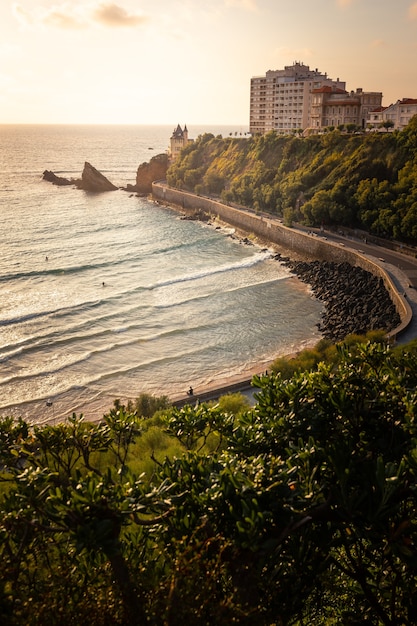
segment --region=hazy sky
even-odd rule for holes
[[[417,97],[417,0],[69,0],[0,0],[0,123],[82,123],[145,124],[231,124],[248,125],[250,77],[300,61],[345,82],[349,91],[360,87],[383,92],[383,104],[387,105],[403,97]]]

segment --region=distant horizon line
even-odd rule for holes
[[[176,127],[179,122],[173,124],[164,122],[164,123],[122,123],[112,122],[114,123],[104,122],[97,123],[95,122],[0,122],[0,126],[159,126]],[[186,125],[191,127],[196,126],[200,126],[207,127],[211,126],[224,127],[228,126],[249,128],[249,123],[221,123],[211,122],[193,123],[185,122]]]

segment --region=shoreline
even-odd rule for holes
[[[276,216],[256,211],[246,207],[223,203],[220,199],[204,196],[171,187],[163,180],[152,183],[152,198],[158,204],[193,215],[195,219],[201,218],[207,221],[214,216],[230,225],[247,233],[256,234],[257,240],[274,243],[287,255],[294,260],[298,260],[295,254],[299,254],[302,261],[326,261],[337,263],[348,263],[354,267],[359,267],[382,280],[401,319],[401,324],[390,332],[389,337],[394,340],[408,327],[412,319],[412,310],[404,293],[399,292],[386,269],[386,261],[397,264],[397,259],[391,251],[366,241],[361,240],[354,245],[341,233],[336,234],[321,227],[319,231],[315,229],[308,229],[298,224],[294,224],[290,227],[284,225],[283,220]],[[411,285],[417,287],[417,282],[410,279]],[[379,257],[382,251],[385,258]]]
[[[160,201],[151,196],[152,200],[157,204],[170,209],[183,216],[183,219],[194,219],[204,221],[216,228],[232,228],[237,239],[244,243],[249,241],[252,245],[265,246],[279,257],[287,254],[292,262],[287,265],[294,265],[299,261],[304,262],[308,256],[298,253],[283,246],[259,237],[255,235],[249,236],[248,232],[224,221],[218,215],[213,219],[205,212],[199,209],[192,209],[172,203]],[[251,382],[254,375],[261,375],[271,366],[274,361],[270,361],[267,367],[262,368],[258,367],[253,368],[250,375],[233,376],[229,378],[220,380],[203,388],[191,396],[184,393],[175,395],[170,398],[174,406],[183,406],[198,401],[207,401],[216,399],[228,393],[245,392],[253,389]],[[312,297],[318,299],[314,292],[314,286],[307,281],[295,271],[292,275],[302,283],[308,284],[312,292]],[[284,355],[277,355],[277,358],[291,359],[301,352],[303,348],[298,351]],[[319,328],[323,338],[324,336],[323,329]],[[384,270],[387,268],[384,260]],[[400,293],[397,286],[396,291]]]
[[[173,405],[179,407],[199,401],[205,401],[216,400],[221,396],[229,393],[246,392],[254,389],[251,383],[254,376],[264,374],[272,365],[277,358],[292,359],[303,350],[314,346],[318,342],[312,341],[303,347],[288,354],[277,354],[275,359],[267,361],[263,367],[257,366],[248,369],[241,373],[221,378],[194,390],[192,397],[185,392],[168,396]],[[289,255],[289,250],[273,242],[264,240],[254,235],[250,237],[247,231],[231,225],[224,221],[218,216],[213,219],[199,210],[187,209],[174,204],[164,204],[163,206],[181,215],[183,219],[188,219],[205,222],[211,227],[234,231],[229,235],[244,245],[253,245],[270,250],[272,254],[280,256],[284,253]],[[311,292],[311,297],[315,298],[310,286],[301,280],[296,274],[292,272],[292,278],[300,284],[300,288],[305,288]],[[302,255],[293,252],[292,256],[295,261],[303,259]],[[150,196],[151,200],[158,205],[162,204]]]
[[[103,389],[90,395],[88,388],[72,388],[50,396],[29,399],[17,404],[11,404],[2,409],[2,414],[20,416],[33,426],[53,425],[66,422],[73,414],[82,415],[86,422],[96,423],[102,421],[104,415],[114,408],[115,399],[125,405],[129,402],[133,402],[143,393],[156,397],[165,396],[174,406],[183,405],[191,400],[186,391],[191,384],[194,388],[193,403],[198,400],[205,401],[216,399],[221,395],[238,392],[250,394],[253,388],[251,384],[253,376],[263,374],[269,369],[276,358],[290,358],[304,349],[315,345],[322,336],[313,325],[314,336],[310,334],[298,342],[293,341],[288,345],[278,348],[277,352],[265,351],[257,358],[245,363],[236,363],[232,373],[226,368],[213,371],[210,376],[204,376],[195,381],[192,377],[184,377],[184,384],[163,386],[159,384],[155,387],[132,390],[125,389],[120,394]],[[214,219],[209,228],[223,231],[221,236],[233,238],[237,245],[250,246],[266,249],[265,242],[249,240],[246,233]],[[304,283],[293,273],[289,273],[285,280],[290,281],[309,298],[313,297],[310,287]],[[267,248],[270,252],[270,262],[277,263],[274,257],[276,246]]]
[[[191,379],[184,386],[181,391],[171,389],[167,391],[163,389],[152,391],[142,390],[155,396],[166,395],[173,406],[181,406],[199,401],[206,401],[215,400],[224,395],[237,392],[250,393],[252,397],[257,390],[252,385],[253,375],[261,375],[270,370],[272,364],[277,358],[290,359],[295,357],[304,350],[314,346],[324,335],[320,330],[317,336],[299,344],[293,343],[288,352],[278,353],[246,368],[244,364],[239,372],[230,375],[224,372],[219,372],[219,376],[200,386]],[[70,411],[66,408],[64,398],[54,398],[53,406],[47,403],[45,408],[45,400],[31,401],[30,404],[38,405],[35,409],[36,416],[31,416],[28,421],[34,424],[51,424],[63,422],[75,412],[78,415],[82,413],[87,421],[96,422],[101,420],[104,414],[113,408],[114,399],[119,398],[122,404],[135,399],[129,396],[123,397],[106,394],[102,397],[97,397],[89,400],[80,398]],[[276,243],[265,240],[226,222],[217,217],[213,219],[206,215],[202,221],[195,210],[185,210],[181,207],[154,201],[158,205],[168,208],[185,219],[193,219],[206,222],[210,228],[229,230],[229,236],[243,245],[255,245],[260,248],[266,248],[270,251],[272,256],[277,255],[277,262],[281,262],[280,256],[284,254],[290,256],[292,260],[305,260],[306,256],[288,249]],[[302,290],[308,291],[313,299],[318,300],[310,284],[305,282],[296,273],[292,272],[291,280],[295,280]],[[192,385],[194,389],[193,396],[186,395],[188,384]]]

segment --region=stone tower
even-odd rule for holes
[[[174,130],[172,135],[170,139],[170,157],[171,161],[175,160],[182,149],[191,141],[188,137],[188,130],[186,124],[183,130],[179,124]]]

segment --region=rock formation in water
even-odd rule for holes
[[[51,171],[45,170],[43,173],[43,179],[56,185],[60,186],[73,185],[75,180],[71,180],[63,177],[58,176]]]
[[[79,189],[92,192],[100,192],[117,190],[119,188],[114,185],[102,174],[88,162],[85,162],[82,174],[81,179],[69,179],[57,176],[54,172],[46,170],[43,173],[43,179],[56,185],[60,186],[73,185]]]
[[[81,179],[68,179],[58,176],[51,171],[45,170],[43,174],[43,179],[56,185],[62,186],[67,185],[73,185],[79,189],[92,192],[98,192],[111,191],[119,188],[114,185],[108,179],[89,163],[85,161]],[[166,178],[166,174],[168,167],[168,154],[158,154],[151,159],[150,162],[145,162],[139,165],[136,176],[136,185],[128,185],[122,189],[134,192],[142,195],[146,195],[152,192],[152,182]]]
[[[151,158],[150,162],[145,162],[138,166],[135,185],[127,185],[126,190],[129,191],[133,191],[145,195],[151,193],[152,189],[152,182],[166,178],[166,174],[168,167],[168,158],[167,154],[159,154]]]
[[[119,188],[114,185],[102,174],[88,162],[85,162],[81,180],[75,181],[77,188],[87,191],[98,192],[117,190]]]

